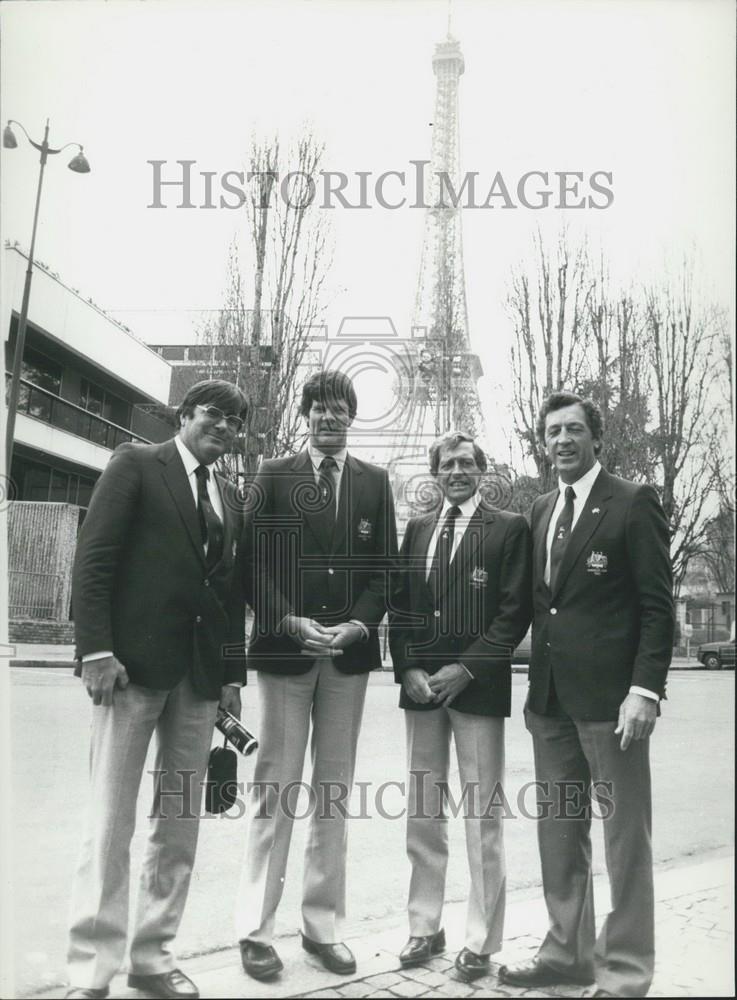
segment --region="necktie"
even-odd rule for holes
[[[222,558],[224,534],[222,522],[213,508],[208,492],[207,485],[209,478],[209,471],[205,466],[199,465],[195,471],[197,486],[198,504],[197,508],[203,545],[206,549],[206,565],[211,569]]]
[[[437,542],[429,577],[430,585],[433,590],[436,601],[439,601],[440,595],[445,592],[449,573],[454,536],[455,522],[461,512],[459,506],[452,506],[447,512],[443,525],[438,536]]]
[[[554,591],[557,576],[569,540],[573,518],[575,493],[571,486],[567,486],[564,494],[565,502],[557,521],[550,551],[550,590]]]
[[[318,484],[319,486],[323,511],[330,525],[334,524],[337,514],[335,479],[334,471],[337,470],[337,462],[330,456],[325,456],[320,463]]]

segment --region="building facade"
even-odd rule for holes
[[[7,498],[11,501],[8,512],[8,564],[10,637],[12,642],[71,641],[70,578],[77,532],[95,483],[117,446],[124,442],[160,442],[174,435],[168,408],[171,368],[159,355],[42,264],[35,263],[33,273]],[[6,391],[12,376],[27,258],[18,246],[6,245],[2,252],[2,292],[0,320],[5,340]]]
[[[11,475],[11,495],[14,500],[71,503],[86,508],[95,482],[116,446],[125,441],[156,442],[172,436],[172,426],[158,416],[169,400],[171,367],[133,334],[39,263],[35,264],[24,350]],[[6,387],[12,370],[27,256],[16,246],[6,246],[3,251],[2,327],[6,336],[5,351]]]

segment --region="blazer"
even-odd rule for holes
[[[436,604],[426,577],[426,558],[432,535],[437,523],[438,511],[409,520],[400,552],[400,567],[390,620],[390,642],[396,682],[401,683],[404,672],[411,667],[422,667],[430,675],[447,663],[463,662],[474,678],[452,703],[453,709],[475,715],[509,716],[511,704],[511,658],[514,649],[525,635],[531,619],[531,539],[525,517],[480,505],[473,514],[451,563],[446,592]],[[412,710],[431,710],[440,706],[417,704],[401,688],[400,707]]]
[[[248,648],[248,666],[273,674],[298,674],[308,672],[315,660],[301,655],[297,646],[279,627],[286,614],[312,618],[326,626],[356,619],[369,628],[369,640],[350,645],[334,662],[337,669],[350,675],[382,667],[377,628],[386,611],[389,572],[395,567],[397,544],[393,499],[386,470],[347,455],[340,486],[339,506],[334,520],[323,513],[308,450],[294,456],[263,461],[252,487],[243,545],[246,550],[242,563],[247,572],[253,572],[256,601],[255,621]]]
[[[224,546],[222,560],[208,571],[193,494],[174,440],[155,445],[123,444],[116,449],[96,485],[79,537],[74,561],[72,594],[77,657],[108,649],[122,662],[133,683],[160,690],[171,689],[188,673],[196,691],[206,698],[219,698],[221,685],[230,681],[246,681],[244,650],[245,609],[242,571],[235,572],[235,560],[243,522],[242,505],[232,484],[218,475],[224,511]]]
[[[552,676],[561,707],[573,718],[592,721],[617,720],[619,708],[632,683],[664,696],[667,671],[671,660],[675,623],[668,525],[655,489],[627,481],[601,470],[572,532],[552,592],[544,581],[547,531],[557,496],[557,489],[537,499],[532,507],[534,612],[528,707],[539,714],[545,711]]]

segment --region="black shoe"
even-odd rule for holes
[[[446,944],[444,929],[435,934],[427,936],[411,936],[399,955],[400,965],[404,968],[418,965],[428,961],[431,957],[441,953],[445,950]]]
[[[455,960],[455,969],[464,980],[469,981],[480,977],[489,974],[490,970],[489,963],[489,954],[477,954],[464,947]]]
[[[536,957],[531,960],[508,966],[504,965],[499,968],[498,976],[500,984],[506,984],[531,988],[559,984],[566,984],[589,985],[594,982],[594,975],[576,969],[564,970],[559,970]]]
[[[128,986],[165,1000],[198,1000],[200,994],[195,984],[178,968],[165,973],[144,975],[132,974],[128,975]]]
[[[272,946],[254,942],[246,939],[240,941],[240,951],[243,968],[246,973],[257,980],[265,980],[276,976],[283,968],[283,964],[276,951]]]
[[[65,996],[67,998],[76,998],[90,1000],[105,1000],[109,994],[109,987],[97,988],[90,988],[70,987]]]
[[[314,941],[302,934],[302,946],[308,952],[317,956],[328,971],[343,975],[355,973],[356,969],[355,959],[349,948],[343,943],[322,944]]]

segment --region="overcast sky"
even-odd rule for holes
[[[243,211],[152,209],[152,171],[147,160],[195,159],[199,170],[242,170],[251,133],[279,133],[285,142],[307,122],[326,144],[325,169],[355,172],[411,171],[410,160],[429,159],[434,98],[433,47],[446,35],[448,3],[369,0],[196,3],[172,2],[2,3],[2,117],[19,119],[37,140],[49,116],[52,144],[81,141],[93,167],[90,176],[75,175],[52,159],[45,180],[36,255],[73,286],[115,314],[148,342],[188,342],[199,315],[220,305],[229,241],[246,224]],[[526,170],[612,172],[614,201],[606,211],[519,208],[463,211],[464,243],[471,340],[488,373],[481,384],[492,450],[503,451],[503,432],[511,431],[507,371],[510,331],[502,306],[511,266],[526,252],[536,225],[552,235],[565,223],[603,247],[615,276],[635,282],[662,270],[665,259],[696,251],[709,294],[731,307],[734,260],[734,18],[731,0],[469,0],[453,4],[453,34],[459,39],[467,67],[460,84],[462,169],[479,173],[479,188],[485,191],[498,170],[512,190]],[[420,209],[384,210],[374,200],[371,211],[333,210],[335,250],[328,323],[334,331],[344,316],[390,316],[401,336],[410,330],[424,217]],[[19,135],[19,147],[2,157],[2,231],[4,238],[29,243],[37,170],[36,155]]]

